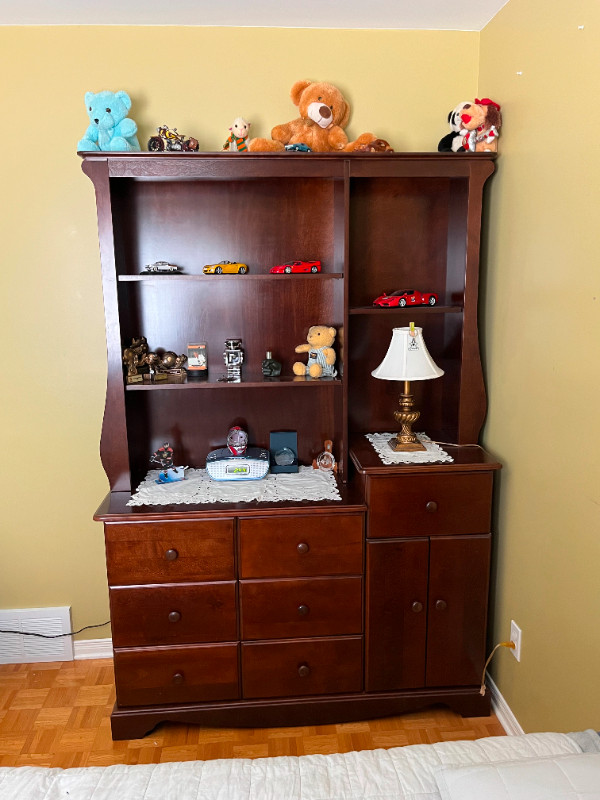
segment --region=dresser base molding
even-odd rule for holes
[[[134,739],[141,738],[150,733],[159,723],[170,722],[216,727],[280,727],[331,724],[386,717],[419,710],[437,704],[442,704],[465,717],[490,715],[490,692],[482,697],[478,686],[459,689],[442,689],[356,695],[345,695],[271,701],[237,701],[225,703],[199,704],[168,706],[121,708],[115,705],[111,718],[112,736],[114,740]]]

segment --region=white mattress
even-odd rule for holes
[[[581,753],[574,755],[565,755],[546,758],[475,765],[467,767],[442,767],[436,775],[442,800],[529,800],[600,800],[600,753]]]
[[[557,733],[540,733],[520,736],[492,737],[478,740],[409,746],[341,754],[251,759],[224,759],[147,765],[77,768],[64,770],[32,767],[0,768],[0,799],[5,800],[363,800],[443,800],[437,782],[442,768],[459,767],[529,761],[581,754],[584,748],[573,735]],[[533,800],[533,796],[516,796],[510,800]]]

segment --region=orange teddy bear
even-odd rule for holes
[[[329,83],[300,80],[293,85],[290,95],[293,102],[299,109],[300,117],[290,122],[275,126],[271,133],[272,139],[251,139],[248,150],[256,152],[284,151],[286,145],[301,144],[316,152],[352,151],[357,146],[373,141],[376,137],[370,133],[362,134],[356,141],[349,143],[344,130],[348,122],[351,108],[338,88]]]

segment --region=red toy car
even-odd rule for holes
[[[384,293],[373,301],[373,305],[384,307],[401,307],[421,305],[425,305],[434,306],[438,301],[438,295],[434,293],[422,293],[413,289],[407,290],[399,290],[389,294]]]
[[[310,261],[305,261],[297,260],[295,261],[291,261],[275,266],[270,269],[270,273],[316,273],[321,271],[322,266],[320,260]]]

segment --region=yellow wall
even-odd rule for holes
[[[511,0],[481,34],[479,92],[503,103],[504,120],[497,176],[493,177],[484,297],[485,313],[484,348],[490,403],[484,443],[504,462],[497,503],[497,556],[493,641],[507,639],[513,618],[523,629],[523,651],[520,665],[504,650],[495,656],[491,672],[524,730],[600,728],[600,468],[600,429],[598,403],[600,392],[600,165],[594,133],[600,129],[598,94],[600,69],[600,5],[594,0],[566,3],[555,0]]]
[[[105,342],[93,184],[82,174],[75,147],[88,125],[83,98],[85,90],[127,89],[133,98],[132,118],[138,123],[143,144],[164,122],[200,139],[201,149],[220,150],[234,116],[244,115],[253,123],[252,134],[266,136],[274,125],[296,117],[288,90],[298,78],[326,79],[340,86],[355,109],[348,130],[351,137],[369,129],[388,139],[397,150],[432,150],[447,131],[447,110],[476,92],[479,36],[475,33],[177,28],[0,27],[0,98],[3,111],[0,234],[0,252],[3,307],[0,336],[3,352],[2,407],[0,608],[72,605],[75,627],[108,620],[102,530],[90,517],[108,489],[98,454],[105,386]],[[85,632],[83,639],[109,635],[106,628]]]

